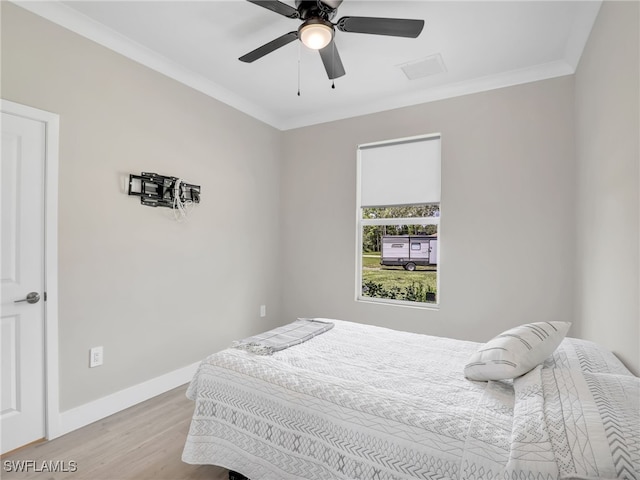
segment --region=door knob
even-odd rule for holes
[[[27,294],[27,296],[23,299],[14,301],[14,303],[25,302],[32,304],[33,304],[37,303],[40,299],[40,295],[36,292],[31,292]]]

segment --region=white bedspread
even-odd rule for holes
[[[186,394],[195,401],[195,411],[182,458],[187,463],[220,465],[237,471],[254,480],[333,479],[505,479],[612,478],[640,479],[640,379],[631,375],[612,355],[589,343],[567,338],[548,362],[513,382],[473,382],[463,378],[463,367],[478,343],[408,333],[331,319],[336,327],[302,344],[264,357],[233,348],[214,354],[203,361]]]

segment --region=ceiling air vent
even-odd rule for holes
[[[406,63],[399,66],[409,80],[413,80],[446,72],[446,69],[444,63],[440,54],[435,54],[428,57],[418,60]]]

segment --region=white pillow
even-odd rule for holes
[[[523,375],[548,358],[556,349],[567,333],[571,324],[570,322],[536,322],[519,326],[501,333],[482,346],[472,355],[464,369],[465,376],[471,380],[495,380],[510,379]]]

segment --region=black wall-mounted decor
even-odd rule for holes
[[[200,203],[200,186],[187,183],[176,177],[165,176],[154,173],[143,172],[139,175],[130,174],[128,194],[141,197],[141,204],[156,207],[160,206],[171,208],[178,208],[179,204],[184,204],[188,202]]]

